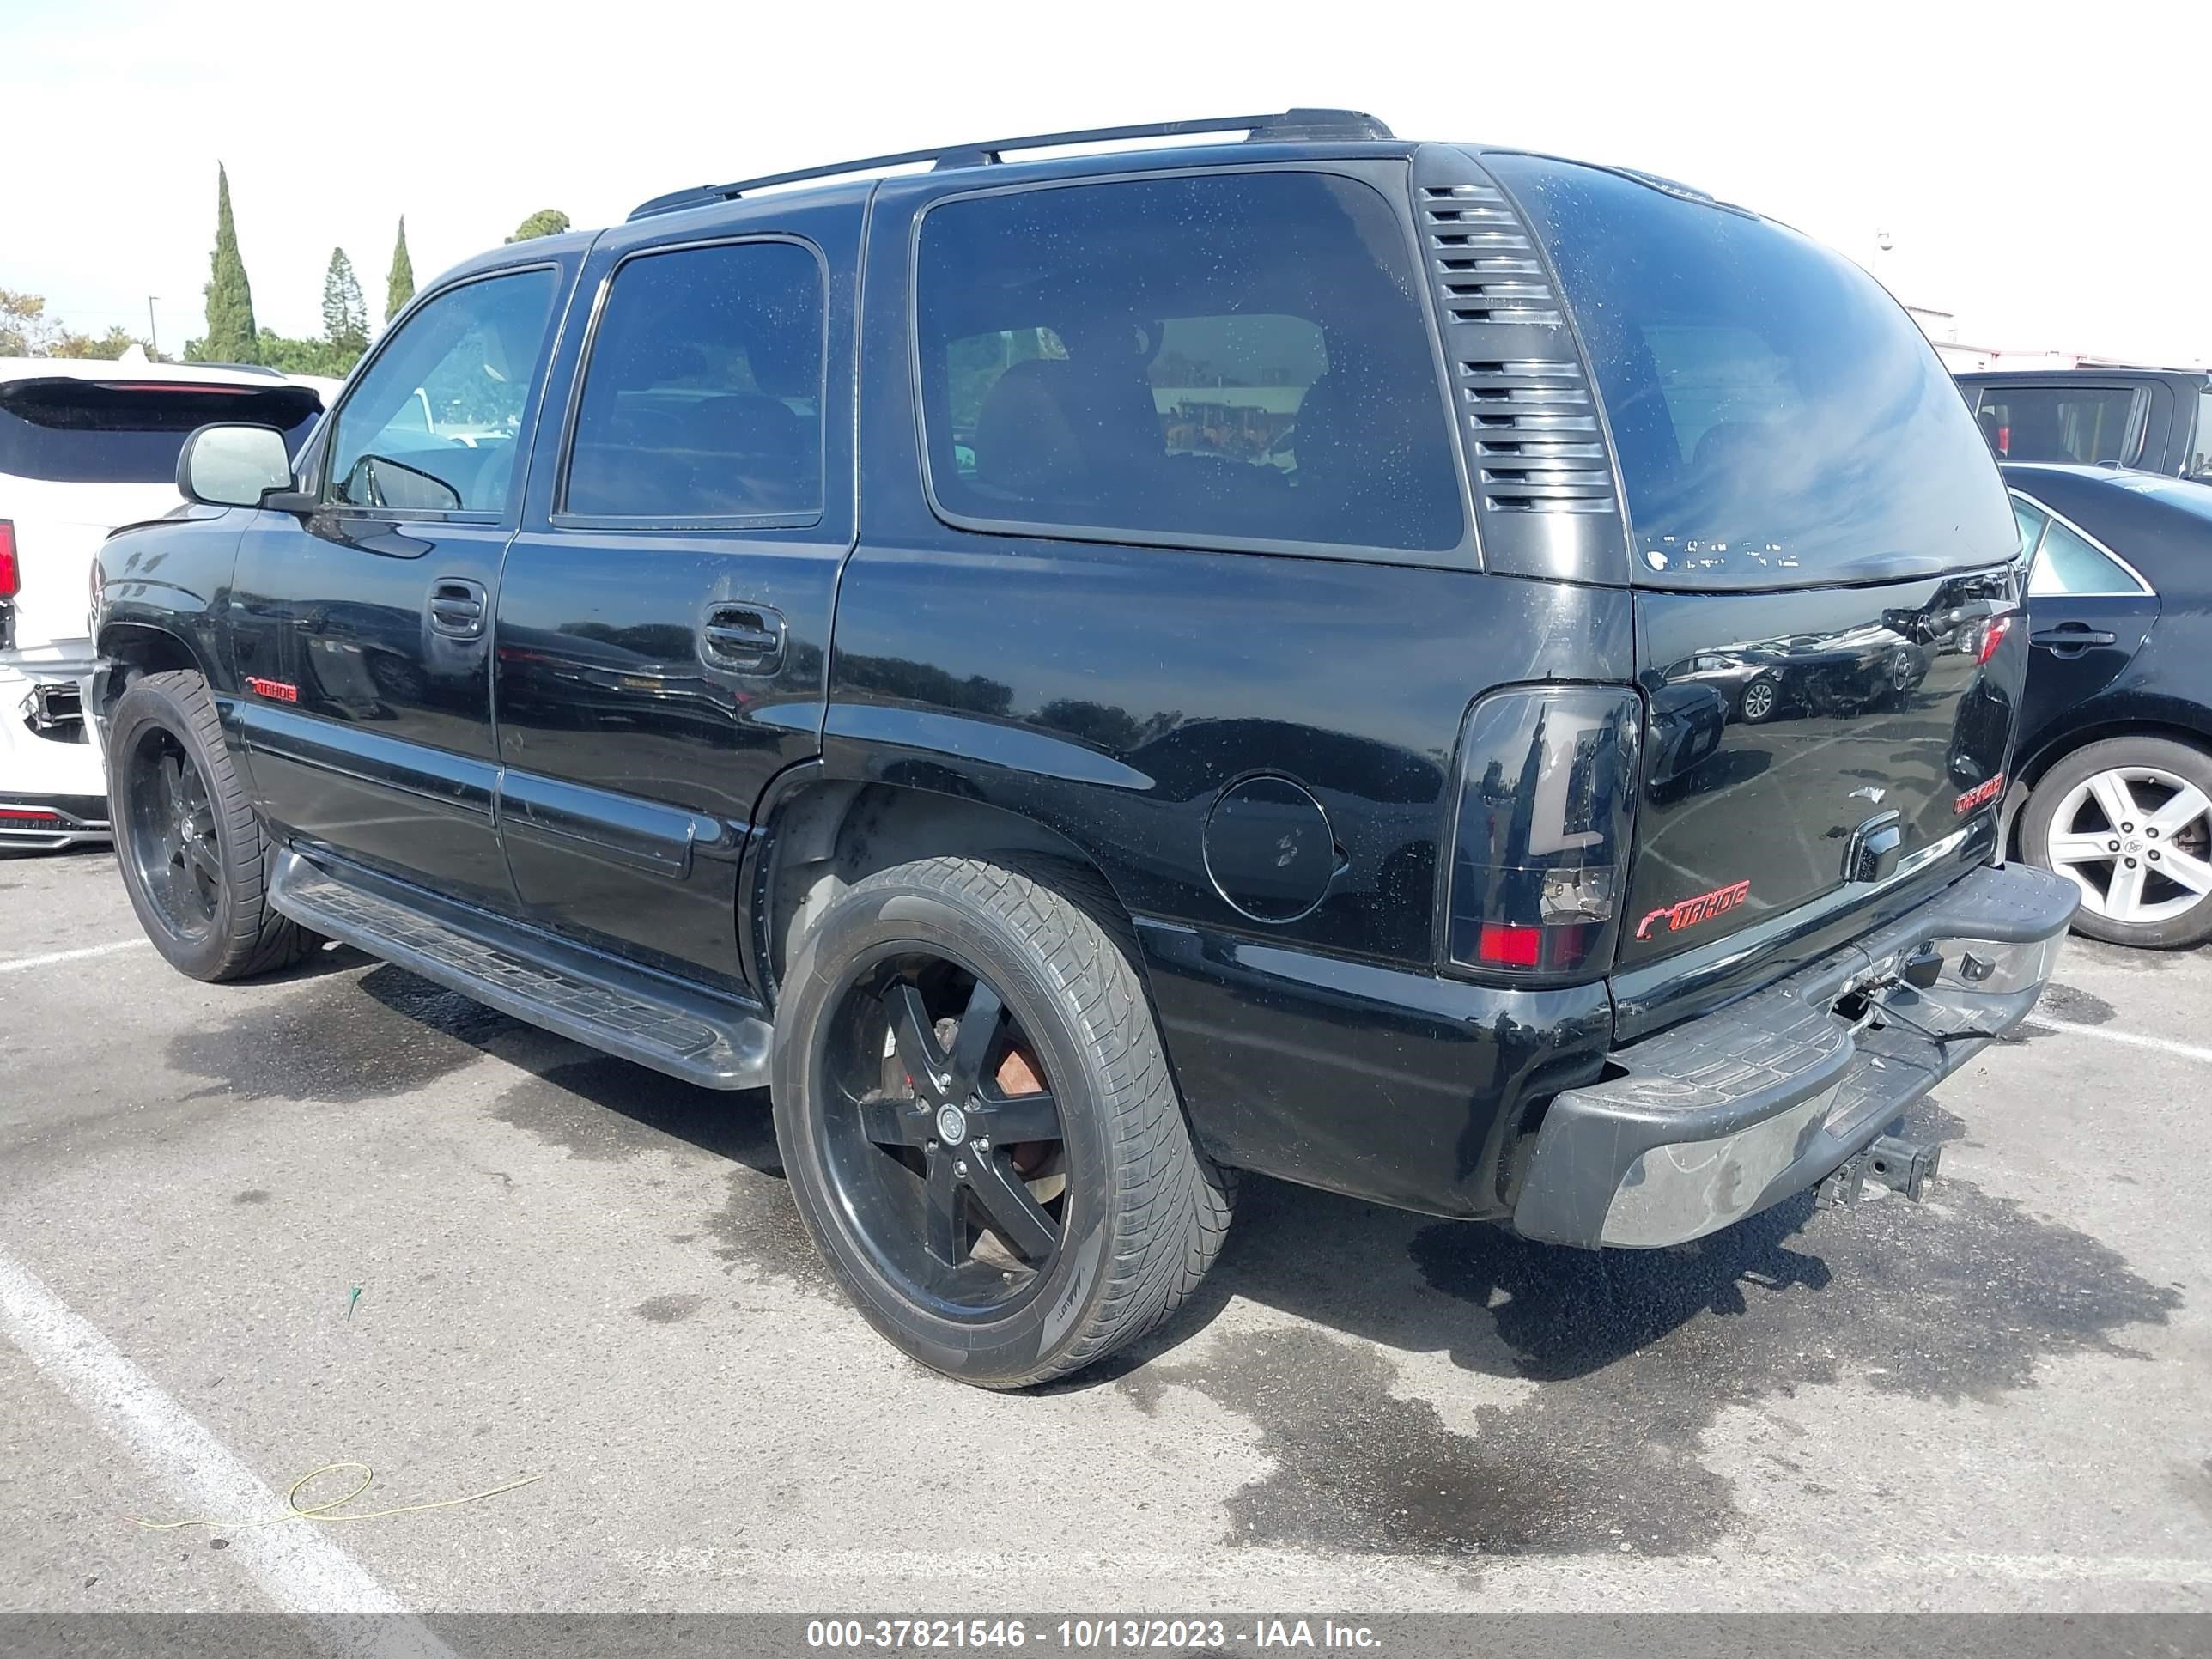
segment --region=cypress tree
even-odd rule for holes
[[[257,333],[249,283],[238,246],[226,170],[218,163],[218,226],[211,262],[211,278],[205,289],[207,333],[199,348],[203,361],[252,363],[258,361]]]
[[[398,236],[387,277],[387,295],[384,318],[387,323],[409,302],[415,291],[415,280],[406,240],[404,215],[398,221]]]
[[[323,301],[325,339],[339,350],[357,356],[368,345],[368,325],[363,295],[349,259],[342,248],[334,248],[326,273]]]

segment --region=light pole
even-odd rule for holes
[[[148,348],[149,356],[159,359],[158,341],[155,313],[155,302],[160,296],[149,295],[147,298],[149,311],[149,330]]]

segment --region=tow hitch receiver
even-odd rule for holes
[[[1856,1203],[1869,1179],[1918,1203],[1927,1183],[1939,1173],[1941,1144],[1916,1142],[1885,1134],[1835,1170],[1821,1182],[1816,1194],[1816,1207]]]

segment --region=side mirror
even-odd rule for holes
[[[291,465],[282,432],[271,426],[226,423],[202,426],[191,434],[179,453],[176,478],[178,489],[187,501],[216,507],[258,507],[268,492],[291,489]]]

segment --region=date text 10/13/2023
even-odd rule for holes
[[[1138,1650],[1249,1649],[1255,1651],[1306,1650],[1376,1650],[1380,1639],[1371,1627],[1327,1619],[1282,1618],[1249,1619],[1075,1618],[1056,1620],[901,1618],[872,1620],[845,1618],[808,1621],[806,1645],[817,1650],[914,1649],[933,1650],[1040,1648],[1073,1651]]]

